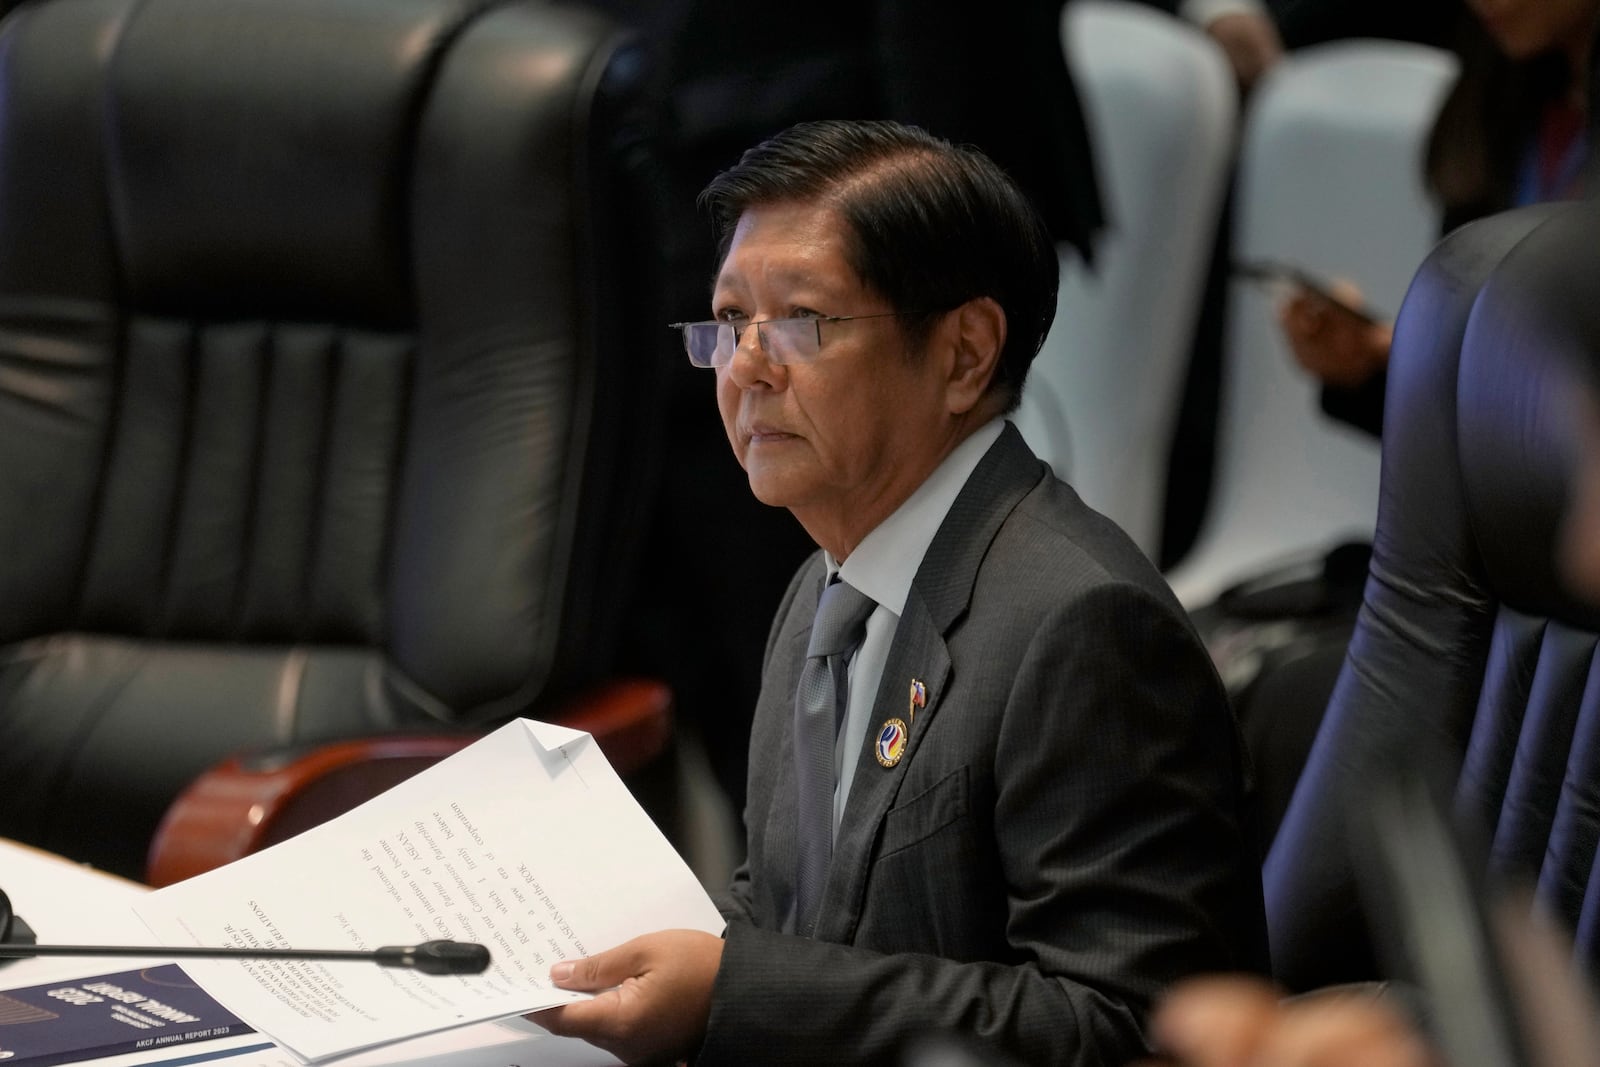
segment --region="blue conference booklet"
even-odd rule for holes
[[[167,964],[136,970],[0,991],[0,1063],[5,1067],[41,1067],[130,1052],[143,1051],[252,1032],[250,1028],[201,990],[177,965]]]

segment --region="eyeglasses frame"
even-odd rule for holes
[[[902,317],[929,314],[923,311],[892,311],[859,315],[825,316],[793,316],[760,320],[748,320],[736,327],[735,323],[722,320],[703,320],[669,323],[667,328],[681,330],[686,354],[688,350],[688,331],[689,327],[704,326],[728,327],[734,330],[734,353],[742,342],[745,329],[755,325],[764,354],[767,350],[759,328],[766,324],[802,321],[816,323],[818,357],[822,347],[821,324],[894,317]],[[696,362],[690,353],[691,365],[704,369],[715,369],[720,365],[715,363],[703,364]],[[814,361],[814,356],[812,360],[777,361],[780,365],[805,364]],[[729,361],[733,358],[730,352]]]

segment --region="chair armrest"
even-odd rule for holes
[[[146,870],[148,884],[159,887],[189,878],[291,837],[352,808],[479,739],[479,733],[379,735],[237,755],[210,768],[188,786],[169,806],[152,840]],[[558,708],[547,720],[590,733],[620,776],[641,772],[664,752],[671,734],[672,697],[667,685],[650,680],[632,679],[609,683]]]

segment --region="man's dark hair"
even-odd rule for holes
[[[920,351],[938,315],[977,297],[992,297],[1005,312],[1007,335],[990,391],[1005,390],[1008,411],[1017,405],[1028,367],[1041,346],[1055,313],[1059,268],[1054,242],[1038,211],[1019,188],[995,163],[974,148],[953,145],[918,128],[887,121],[829,121],[800,123],[746,151],[736,165],[716,177],[700,195],[715,215],[719,235],[718,264],[726,257],[738,219],[749,207],[780,202],[819,202],[833,205],[847,224],[846,257],[861,280],[899,312],[927,312],[901,319],[913,351]]]

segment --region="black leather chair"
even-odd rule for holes
[[[667,346],[654,293],[647,143],[634,119],[636,59],[631,41],[597,13],[545,3],[436,0],[42,0],[14,10],[0,33],[0,833],[135,877],[143,874],[148,843],[170,801],[205,768],[235,752],[370,735],[452,734],[524,714],[588,725],[625,771],[661,751],[669,703],[658,686],[631,684],[599,695],[616,670],[616,644],[654,452],[653,389]]]
[[[1574,931],[1579,957],[1592,968],[1600,959],[1600,881],[1595,870],[1600,823],[1600,608],[1573,598],[1559,580],[1554,549],[1575,450],[1573,353],[1600,351],[1600,218],[1589,204],[1526,209],[1490,218],[1456,232],[1438,247],[1415,278],[1399,317],[1389,379],[1380,504],[1374,553],[1357,629],[1312,753],[1264,869],[1274,972],[1293,991],[1378,976],[1355,873],[1368,843],[1346,831],[1351,811],[1377,776],[1400,760],[1438,759],[1451,783],[1458,816],[1483,832],[1492,875],[1531,879],[1542,907]]]

